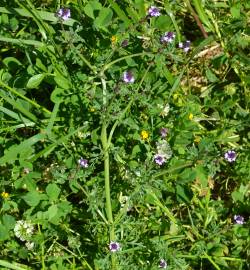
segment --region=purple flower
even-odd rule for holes
[[[173,32],[167,32],[161,37],[160,41],[163,43],[172,43],[175,37],[175,33]]]
[[[179,44],[179,48],[181,48],[185,51],[183,52],[188,52],[190,49],[191,42],[188,40],[184,42],[180,42]]]
[[[157,17],[161,15],[159,9],[157,7],[153,6],[151,6],[148,11],[148,15],[152,17]]]
[[[167,267],[167,262],[163,259],[161,259],[159,264],[159,268],[161,268],[166,269]]]
[[[57,11],[56,16],[62,19],[63,20],[68,20],[70,18],[71,14],[70,9],[66,8],[61,8]]]
[[[123,81],[126,83],[134,83],[135,79],[131,71],[127,71],[123,73]]]
[[[87,159],[83,159],[82,156],[78,161],[79,165],[84,168],[87,168],[88,166],[88,160]]]
[[[241,224],[244,224],[244,217],[240,215],[234,215],[234,219],[235,223],[243,225]]]
[[[166,159],[164,154],[158,154],[160,153],[154,155],[154,159],[155,163],[161,166],[162,165],[166,162]]]
[[[116,252],[120,250],[121,248],[120,244],[117,242],[112,242],[114,241],[110,242],[109,247],[110,251],[112,252]]]
[[[161,128],[160,131],[161,137],[164,138],[167,136],[168,130],[167,128]]]
[[[235,161],[237,156],[236,152],[232,150],[228,150],[225,154],[224,156],[227,161],[230,162],[234,162]]]
[[[127,41],[126,39],[122,41],[121,46],[124,47],[128,46],[128,39]]]

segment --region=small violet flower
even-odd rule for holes
[[[166,269],[167,267],[167,262],[163,259],[161,259],[159,264],[159,268],[161,268]]]
[[[129,43],[127,39],[126,39],[121,42],[121,46],[124,47],[128,46],[128,42]]]
[[[160,133],[162,138],[165,138],[166,137],[168,133],[168,129],[163,127],[163,128],[160,129]]]
[[[57,11],[56,16],[63,20],[65,20],[65,21],[69,19],[71,15],[71,13],[70,9],[66,8],[61,8]]]
[[[84,168],[87,168],[88,166],[88,160],[87,159],[83,159],[82,156],[78,161],[79,165]]]
[[[179,44],[179,48],[182,48],[184,52],[188,52],[190,49],[191,42],[188,40],[184,42],[180,42]]]
[[[154,159],[155,163],[161,166],[162,165],[166,162],[166,159],[164,154],[158,154],[160,153],[154,155]]]
[[[157,7],[153,6],[151,6],[148,10],[148,15],[152,17],[157,17],[161,15],[159,9]]]
[[[127,71],[123,73],[123,81],[126,83],[134,83],[135,79],[131,71]]]
[[[175,37],[175,33],[173,32],[167,32],[161,37],[160,41],[163,43],[172,43]]]
[[[244,217],[240,215],[234,215],[234,220],[236,224],[242,224],[240,225],[244,224]]]
[[[227,161],[230,162],[234,162],[236,159],[237,155],[235,151],[231,150],[230,150],[226,152],[224,156]]]
[[[116,252],[120,250],[121,248],[120,244],[117,242],[112,242],[114,241],[110,242],[109,247],[110,251],[112,252]]]

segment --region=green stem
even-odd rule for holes
[[[35,102],[23,95],[14,89],[5,84],[4,82],[0,81],[0,85],[8,90],[17,96],[25,100],[31,104],[35,107],[39,109],[40,109],[46,113],[51,114],[51,112],[45,108],[41,106]]]
[[[111,67],[109,66],[111,66],[116,63],[126,59],[135,57],[139,56],[143,56],[147,54],[144,52],[141,53],[138,53],[124,56],[113,61],[105,65],[104,66],[102,70],[102,73],[105,73],[103,72]],[[148,53],[146,53],[149,55],[152,55]]]

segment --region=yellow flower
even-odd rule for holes
[[[89,112],[95,112],[96,111],[94,107],[90,107],[89,110]]]
[[[194,117],[192,113],[190,113],[188,117],[190,121],[191,119],[192,121],[193,117]]]
[[[2,192],[1,194],[2,198],[4,198],[5,199],[9,197],[9,193],[5,192]]]
[[[197,143],[199,143],[201,141],[201,137],[197,136],[194,138],[194,142]]]
[[[141,138],[144,140],[148,139],[149,136],[149,132],[144,130],[142,131],[141,132]]]
[[[117,42],[117,37],[116,36],[112,36],[111,39],[112,44],[118,43]]]

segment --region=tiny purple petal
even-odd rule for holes
[[[166,269],[167,267],[167,262],[163,259],[161,259],[159,264],[159,268],[161,268]]]
[[[155,156],[154,154],[154,159],[155,163],[161,166],[162,165],[166,162],[165,156],[161,154],[156,154]]]
[[[151,6],[148,11],[148,15],[152,17],[157,17],[161,15],[159,9],[157,7],[153,6]]]
[[[191,42],[188,40],[184,42],[183,47],[184,52],[188,52],[190,49]]]
[[[172,43],[175,37],[175,33],[173,32],[167,32],[161,37],[160,41],[163,43]]]
[[[231,150],[230,150],[226,152],[224,156],[227,161],[230,162],[234,162],[236,159],[237,155],[235,151]]]
[[[123,81],[126,83],[134,83],[135,79],[131,71],[127,71],[123,73]]]
[[[114,241],[110,242],[109,247],[110,251],[112,252],[116,252],[120,250],[121,248],[120,244],[117,242],[112,242]]]
[[[63,20],[68,20],[70,18],[71,14],[71,13],[70,9],[66,8],[61,8],[57,11],[56,16],[62,19]]]
[[[234,220],[236,224],[242,224],[240,225],[244,224],[244,217],[240,215],[234,215]]]
[[[87,168],[88,166],[88,160],[87,159],[83,159],[82,156],[78,161],[79,165],[84,168]]]
[[[166,137],[168,133],[168,129],[166,128],[161,128],[160,131],[161,137],[164,138]]]
[[[127,41],[126,39],[122,41],[121,46],[124,47],[128,46],[128,42],[129,44],[128,39]]]

